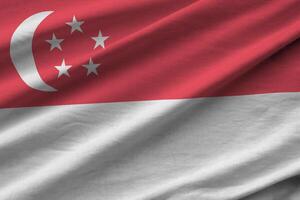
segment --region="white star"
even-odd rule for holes
[[[71,34],[75,31],[83,32],[82,28],[81,30],[81,25],[85,22],[83,21],[77,21],[76,17],[74,15],[73,18],[72,22],[67,22],[66,24],[70,26],[71,26]]]
[[[92,60],[92,58],[90,58],[89,63],[90,64],[85,65],[81,65],[84,67],[88,70],[87,72],[87,76],[91,74],[92,73],[96,74],[97,75],[98,75],[97,68],[102,64],[94,64]]]
[[[72,67],[71,65],[67,65],[65,64],[65,60],[63,59],[61,66],[55,66],[55,68],[59,71],[58,78],[63,75],[65,75],[70,77],[69,72],[68,74],[68,70]]]
[[[92,39],[96,41],[96,43],[94,47],[95,50],[98,46],[100,46],[101,44],[102,48],[105,48],[105,43],[104,45],[105,40],[106,40],[110,37],[108,36],[102,36],[102,34],[100,30],[99,33],[97,37],[92,37]]]
[[[60,50],[61,52],[62,50],[60,43],[64,41],[64,39],[57,39],[55,34],[53,32],[52,39],[50,40],[46,40],[46,42],[48,42],[51,46],[50,51],[51,51],[56,48]]]

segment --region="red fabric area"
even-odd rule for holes
[[[2,27],[0,33],[0,108],[12,107],[110,102],[191,98],[217,96],[242,95],[283,92],[300,92],[300,40],[296,40],[300,35],[300,0],[256,1],[229,0],[225,1],[215,0],[177,0],[147,0],[143,1],[121,0],[72,0],[33,1],[12,0],[0,2],[0,19]],[[58,92],[42,92],[31,88],[23,82],[12,63],[9,50],[11,37],[18,26],[27,18],[42,11],[55,11],[43,21],[35,33],[33,44],[33,51],[38,70],[43,80],[48,84],[56,88]],[[90,56],[96,64],[102,64],[98,69],[98,77],[94,74],[87,76],[86,69],[82,66],[89,62]],[[63,59],[72,67],[69,71],[70,77],[66,76],[57,77],[58,73],[54,66],[60,65]],[[106,48],[93,49],[96,42],[90,38],[98,35],[99,29],[104,36],[110,36],[105,42]],[[74,14],[78,21],[84,21],[82,27],[83,33],[76,31],[72,34],[66,22],[71,22]],[[61,40],[62,52],[57,49],[50,51],[50,45],[45,41],[51,39],[53,33]]]

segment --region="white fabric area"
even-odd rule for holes
[[[174,100],[167,100],[58,106],[6,109],[0,109],[0,200],[225,200],[242,198],[272,185],[278,182],[298,174],[300,169],[300,93],[271,94]]]

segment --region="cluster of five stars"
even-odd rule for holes
[[[62,51],[61,43],[65,40],[63,39],[58,39],[54,33],[53,32],[52,39],[48,40],[45,41],[50,44],[50,51],[52,51],[55,49]],[[68,71],[72,66],[70,65],[66,65],[64,58],[60,66],[55,66],[55,67],[58,71],[58,78],[62,76],[63,75],[70,77],[70,75]],[[83,33],[81,26],[83,23],[84,25],[84,21],[78,21],[74,15],[72,22],[65,23],[71,27],[71,34],[76,31]],[[91,37],[95,42],[94,50],[100,46],[105,49],[105,41],[110,37],[108,36],[103,36],[101,32],[100,30],[98,36],[94,37]],[[86,68],[87,70],[87,77],[91,74],[99,75],[98,74],[97,68],[102,64],[95,64],[92,59],[91,57],[88,64],[82,66]]]

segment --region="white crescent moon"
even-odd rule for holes
[[[34,89],[46,92],[52,92],[57,90],[43,81],[37,69],[33,54],[32,47],[32,43],[34,34],[36,30],[43,20],[49,16],[54,11],[45,11],[33,15],[21,23],[14,33],[11,40],[10,49],[10,55],[14,65],[22,80],[30,87]]]

